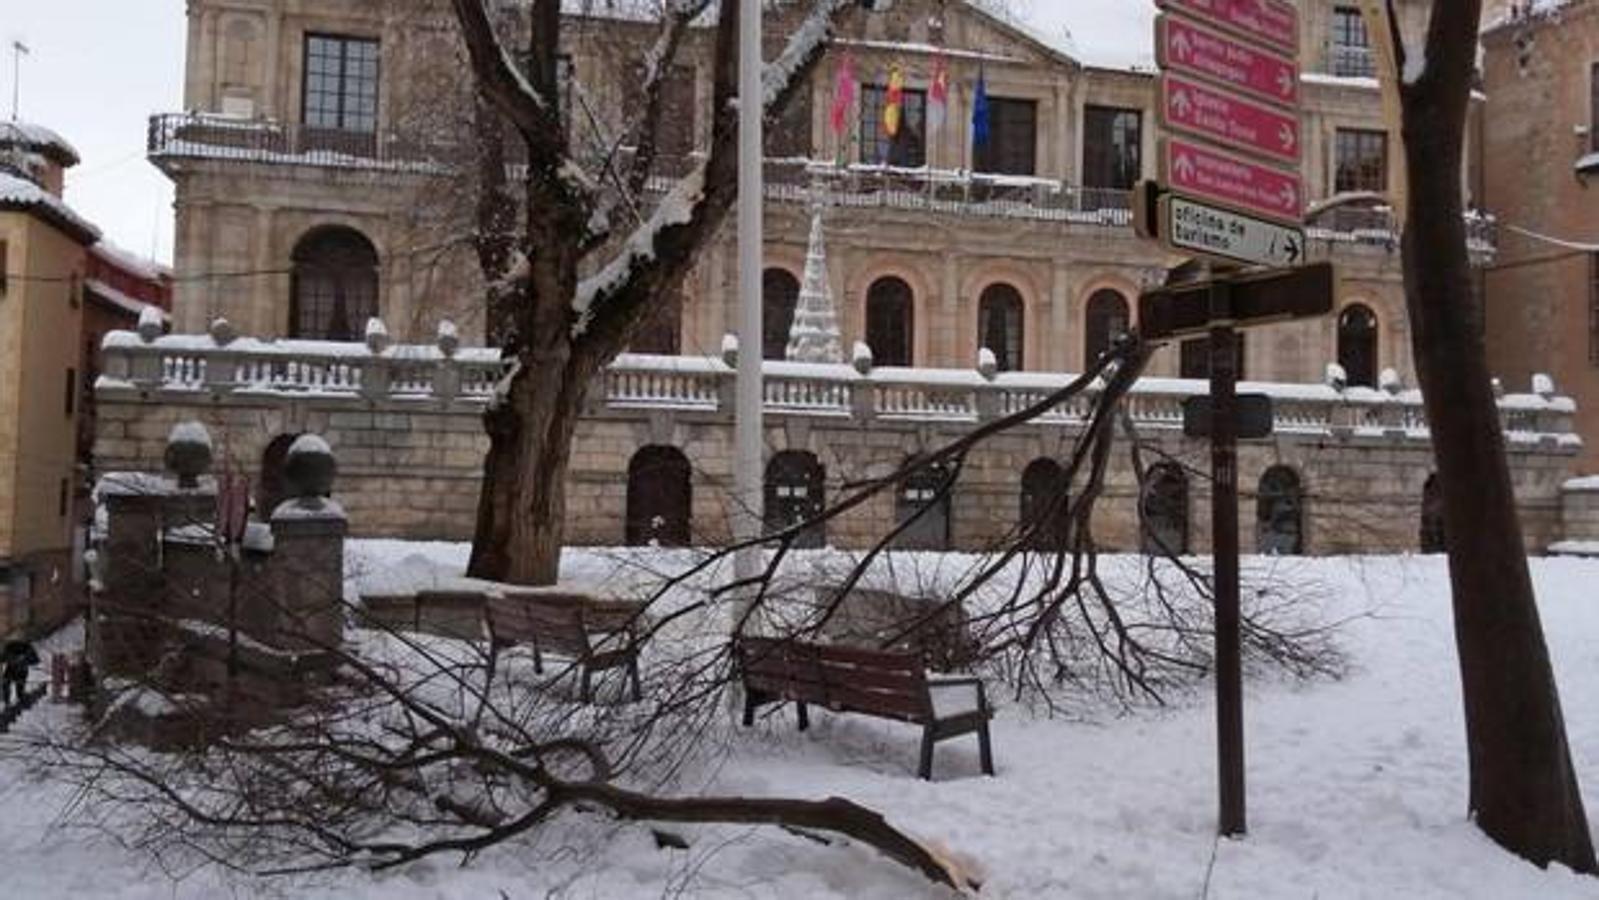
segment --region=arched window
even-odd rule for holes
[[[1033,460],[1023,471],[1021,480],[1020,527],[1024,532],[1033,529],[1026,543],[1028,549],[1049,552],[1061,551],[1066,547],[1070,524],[1068,486],[1065,470],[1054,460],[1046,457]]]
[[[869,288],[866,301],[866,339],[873,355],[874,364],[878,366],[909,366],[913,364],[913,293],[906,281],[890,276],[876,280]]]
[[[1447,552],[1443,499],[1443,494],[1436,472],[1429,475],[1424,485],[1421,513],[1420,534],[1420,548],[1422,553],[1434,554]]]
[[[813,454],[803,451],[783,451],[774,455],[767,466],[765,477],[764,519],[768,533],[780,531],[816,517],[825,509],[825,469]],[[794,546],[801,548],[822,547],[825,543],[825,525],[819,524],[805,530],[796,538]]]
[[[297,438],[299,434],[284,434],[276,437],[268,444],[262,455],[261,467],[255,488],[256,517],[262,521],[269,521],[273,512],[280,503],[288,497],[289,492],[285,473],[289,449]]]
[[[630,352],[643,354],[676,355],[680,352],[682,319],[682,294],[675,292],[669,296],[659,298],[659,304],[656,309],[645,311],[628,346]]]
[[[1151,467],[1146,473],[1140,501],[1141,549],[1147,554],[1178,555],[1188,552],[1188,481],[1181,468],[1173,463],[1160,463]]]
[[[670,446],[652,445],[639,449],[630,462],[628,472],[625,535],[627,545],[686,546],[690,543],[692,494],[690,466],[682,451]]]
[[[763,272],[763,358],[770,360],[784,360],[786,352],[801,286],[798,280],[786,270],[778,268],[769,268]]]
[[[1023,367],[1024,329],[1023,300],[1018,290],[1009,284],[999,283],[991,285],[984,290],[979,300],[979,346],[989,348],[995,356],[1000,371],[1020,371]]]
[[[1361,304],[1354,304],[1345,308],[1339,316],[1337,342],[1338,363],[1345,371],[1348,385],[1355,386],[1375,387],[1377,383],[1378,359],[1378,319],[1370,308]]]
[[[358,340],[364,335],[367,319],[378,314],[379,260],[373,245],[357,231],[341,226],[325,226],[311,231],[299,241],[292,253],[290,337],[344,341]]]
[[[1297,555],[1303,552],[1303,493],[1298,475],[1292,468],[1279,465],[1266,469],[1259,482],[1257,497],[1257,549],[1259,553],[1271,555]]]
[[[1130,326],[1130,313],[1127,301],[1119,292],[1109,289],[1104,289],[1094,293],[1089,300],[1086,311],[1084,368],[1091,366],[1098,357],[1109,349],[1117,338],[1128,331]]]
[[[950,515],[952,490],[944,491],[954,476],[954,470],[946,465],[931,465],[910,474],[900,485],[897,501],[897,522],[903,524],[922,511],[927,510],[897,538],[896,546],[903,549],[946,550],[950,544]]]

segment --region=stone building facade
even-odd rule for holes
[[[833,279],[847,341],[873,341],[880,361],[953,368],[973,364],[979,343],[1005,343],[1000,365],[1036,371],[1076,371],[1112,330],[1135,323],[1135,295],[1177,261],[1132,235],[1127,188],[1156,168],[1155,82],[1148,60],[1065,38],[1075,4],[1007,20],[957,0],[906,0],[887,14],[854,14],[804,94],[769,140],[768,317],[779,332],[799,282],[813,199],[823,197]],[[403,338],[424,339],[445,316],[481,338],[472,261],[460,246],[458,197],[437,165],[467,126],[437,111],[462,107],[460,78],[440,76],[439,61],[460,65],[446,5],[418,0],[382,2],[192,1],[184,113],[152,120],[150,152],[177,187],[176,329],[196,334],[220,314],[251,335],[358,337],[366,314],[378,314]],[[1247,376],[1276,381],[1314,381],[1342,353],[1355,380],[1374,385],[1383,368],[1412,377],[1396,245],[1380,200],[1396,176],[1399,160],[1388,144],[1365,31],[1349,5],[1319,0],[1302,4],[1306,183],[1312,210],[1332,196],[1368,191],[1367,205],[1342,205],[1313,217],[1313,256],[1339,263],[1338,316],[1252,333],[1244,354]],[[713,356],[735,319],[734,234],[729,226],[688,281],[681,311],[667,311],[636,349]],[[563,29],[585,110],[607,133],[628,111],[627,62],[646,33],[630,23],[582,18]],[[708,142],[709,35],[696,33],[667,89],[674,99],[664,163]],[[891,70],[905,79],[907,129],[889,141],[876,115]],[[842,134],[828,124],[845,57],[861,86]],[[990,144],[977,147],[969,122],[980,77],[994,111]],[[927,89],[942,66],[950,86],[946,123],[934,130],[927,118]],[[1121,44],[1152,45],[1153,3],[1134,0],[1130,16],[1150,39],[1120,37]],[[1184,372],[1181,351],[1162,350],[1151,371],[1169,376]],[[332,261],[359,271],[347,285],[319,275]],[[775,49],[792,19],[779,13],[769,27]],[[334,294],[345,295],[337,322],[324,312]],[[1423,14],[1425,2],[1398,4],[1409,19]],[[1479,251],[1492,250],[1486,234],[1474,234]]]
[[[1541,4],[1535,14],[1507,8],[1484,34],[1484,84],[1492,127],[1485,130],[1485,197],[1505,225],[1498,262],[1487,271],[1487,335],[1491,366],[1510,380],[1549,371],[1578,402],[1578,431],[1591,439],[1599,438],[1599,295],[1599,1],[1573,0],[1562,4]],[[1599,473],[1599,443],[1593,443],[1578,459],[1584,474]]]

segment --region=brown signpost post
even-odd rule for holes
[[[1139,329],[1146,340],[1208,334],[1211,379],[1208,404],[1193,403],[1196,416],[1208,405],[1212,451],[1219,832],[1230,837],[1246,833],[1244,742],[1241,661],[1237,452],[1241,412],[1237,389],[1236,328],[1327,314],[1333,310],[1334,273],[1329,263],[1305,266],[1304,185],[1301,174],[1303,126],[1300,119],[1299,34],[1297,10],[1284,0],[1155,0],[1162,11],[1156,25],[1156,55],[1162,69],[1156,99],[1161,129],[1158,182],[1140,184],[1135,194],[1135,225],[1140,236],[1160,241],[1168,250],[1211,261],[1210,279],[1148,291],[1140,297]],[[1250,397],[1246,433],[1269,433],[1269,404]],[[1239,266],[1267,268],[1240,273]]]

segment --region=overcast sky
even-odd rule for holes
[[[4,50],[0,73],[0,116],[10,118],[14,79],[12,41],[21,39],[33,51],[21,61],[20,118],[53,128],[77,148],[83,161],[67,174],[66,200],[77,210],[102,228],[108,240],[134,252],[170,262],[173,235],[171,183],[144,159],[147,118],[153,112],[181,110],[186,31],[183,0],[0,0],[0,35]]]

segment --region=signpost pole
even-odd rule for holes
[[[1237,455],[1236,340],[1228,281],[1217,277],[1210,292],[1212,326],[1209,335],[1212,417],[1212,491],[1215,625],[1215,675],[1217,699],[1219,801],[1219,833],[1224,836],[1242,836],[1246,831],[1244,745],[1240,627]]]

